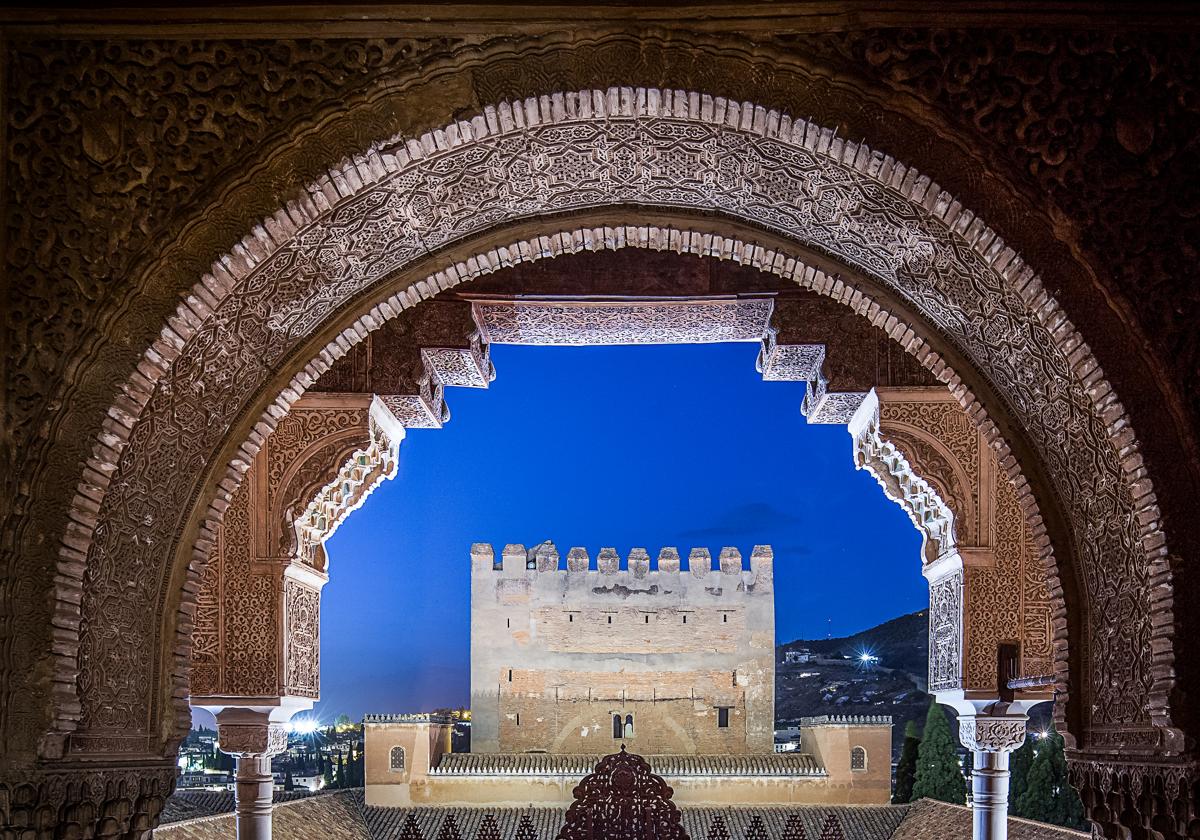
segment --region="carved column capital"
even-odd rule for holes
[[[254,724],[243,723],[237,724],[218,724],[218,745],[222,752],[240,757],[267,757],[282,753],[287,749],[287,724],[276,723]]]
[[[1010,752],[1020,747],[1025,741],[1028,717],[1024,715],[1017,716],[974,716],[959,716],[960,740],[963,746],[974,751],[994,752]]]

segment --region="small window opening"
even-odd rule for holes
[[[632,713],[626,716],[624,724],[624,738],[632,738],[634,735],[634,723]]]
[[[865,749],[860,746],[857,746],[852,749],[851,754],[850,769],[853,771],[865,771],[867,764],[867,758]]]
[[[682,618],[682,623],[685,624],[687,623],[687,616],[685,613]]]
[[[618,714],[614,714],[612,721],[612,736],[614,740],[620,740],[623,735],[623,726],[621,716]]]
[[[612,616],[610,615],[608,616],[607,617],[607,623],[611,625],[612,623]]]
[[[509,618],[507,619],[506,620],[506,627],[511,628],[511,619]]]
[[[507,674],[507,678],[508,682],[512,682],[513,678],[513,673],[512,669],[509,669]]]
[[[515,716],[515,724],[516,726],[520,726],[520,715],[518,711]]]
[[[649,622],[649,616],[648,614],[644,616],[644,620],[647,625]]]
[[[728,614],[724,613],[722,615],[722,619],[723,623],[727,623],[728,619]]]
[[[569,622],[573,622],[574,618],[574,614],[572,613],[570,614],[569,615]]]
[[[729,728],[729,707],[718,707],[718,728]]]
[[[401,746],[396,746],[391,749],[389,765],[391,771],[403,772],[405,768],[405,749]]]

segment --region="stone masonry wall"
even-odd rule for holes
[[[497,559],[490,544],[472,546],[472,753],[510,753],[534,751],[601,755],[614,752],[622,741],[641,754],[739,754],[772,752],[774,716],[774,610],[771,548],[756,546],[747,572],[736,549],[723,549],[717,570],[707,549],[692,550],[688,570],[680,571],[678,551],[664,548],[653,571],[646,551],[634,549],[624,570],[614,549],[602,549],[593,571],[583,549],[571,549],[565,571],[559,571],[559,555],[550,543],[530,549],[510,544]],[[633,729],[614,739],[613,715],[633,716]],[[720,708],[728,708],[728,726],[719,726]]]

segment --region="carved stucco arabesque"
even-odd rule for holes
[[[1061,481],[1059,491],[1084,522],[1102,515],[1106,531],[1081,543],[1095,598],[1104,597],[1095,575],[1106,558],[1126,558],[1122,568],[1110,568],[1104,584],[1140,587],[1146,576],[1134,501],[1123,488],[1122,466],[1080,373],[1046,324],[1063,324],[1030,271],[971,215],[910,170],[866,149],[854,150],[812,125],[701,96],[617,91],[570,96],[492,111],[436,140],[372,153],[350,169],[364,185],[256,264],[245,280],[225,279],[240,292],[224,296],[172,366],[195,373],[195,385],[156,392],[131,436],[120,466],[122,481],[108,491],[102,513],[120,516],[131,496],[163,507],[155,521],[169,521],[196,491],[158,468],[176,445],[200,453],[219,445],[218,423],[183,435],[163,432],[191,414],[192,393],[203,393],[208,414],[233,416],[268,374],[341,303],[438,247],[488,229],[495,222],[596,205],[633,204],[702,208],[741,218],[821,248],[915,301],[953,337],[1027,422],[1026,429]],[[1090,636],[1097,658],[1124,672],[1094,673],[1090,688],[1100,723],[1149,723],[1144,716],[1151,684],[1149,663],[1122,656],[1150,633],[1147,615]],[[145,703],[99,687],[84,694],[84,723],[92,723],[88,709],[102,703],[109,717],[132,729],[151,712]],[[118,551],[126,532],[116,529],[98,534],[88,565],[103,590],[104,565],[119,556],[147,565],[154,554],[137,543]],[[96,632],[83,633],[84,662],[100,673],[112,647]],[[424,295],[462,278],[462,269],[426,284]],[[85,628],[97,619],[95,593],[84,599]],[[996,323],[1024,322],[1023,333],[1000,334]],[[270,329],[248,315],[273,312]],[[1054,371],[1050,382],[1026,375],[1033,370]],[[153,627],[125,629],[146,637]],[[531,259],[516,248],[508,259]],[[224,372],[234,367],[240,375],[230,382]],[[480,261],[476,273],[496,267]],[[1088,453],[1068,461],[1068,452]]]
[[[871,469],[892,497],[906,508],[926,540],[926,568],[931,577],[931,691],[995,692],[997,653],[1002,642],[1019,644],[1018,678],[1052,677],[1055,658],[1051,600],[1039,551],[1032,539],[1013,483],[999,466],[996,455],[974,423],[944,389],[879,388],[877,416],[856,442],[859,465]],[[958,601],[951,596],[950,589],[962,589]],[[881,448],[895,453],[889,458],[881,457]],[[953,564],[944,563],[949,555],[955,555]],[[952,663],[956,656],[962,657],[961,666]]]
[[[251,698],[285,696],[319,698],[319,592],[326,573],[323,543],[379,482],[394,475],[403,430],[385,414],[381,403],[368,394],[312,395],[299,402],[279,423],[255,459],[234,496],[217,533],[217,546],[204,572],[197,598],[192,640],[191,693],[193,697],[237,696]],[[293,573],[296,566],[312,571]]]
[[[172,206],[184,204],[178,198],[224,171],[230,162],[220,156],[259,138],[286,117],[270,109],[302,111],[330,98],[330,91],[356,87],[386,66],[392,73],[388,49],[403,55],[444,50],[444,43],[357,44],[309,42],[258,49],[254,59],[264,61],[266,71],[248,75],[289,85],[287,97],[268,90],[260,106],[244,108],[244,97],[255,95],[258,86],[248,87],[236,66],[244,61],[238,49],[220,44],[191,45],[183,51],[147,42],[136,47],[111,41],[104,46],[68,44],[19,51],[9,66],[25,66],[26,73],[10,73],[10,194],[38,196],[45,213],[22,213],[9,204],[10,261],[28,281],[9,284],[16,301],[10,311],[10,325],[19,336],[8,349],[27,353],[9,363],[9,405],[15,408],[9,420],[19,443],[33,443],[41,434],[42,444],[14,447],[35,462],[58,429],[82,422],[73,416],[46,414],[48,402],[63,399],[75,385],[64,385],[65,391],[45,390],[43,383],[62,381],[54,366],[67,365],[100,308],[95,303],[110,292],[103,286],[109,276],[124,276],[122,271],[91,270],[89,283],[77,283],[81,262],[105,266],[113,256],[126,261],[166,223],[150,196],[154,189],[172,188]],[[957,43],[953,37],[931,37],[923,33],[852,35],[791,39],[790,48],[844,52],[857,62],[864,50],[871,60],[885,54],[890,83],[902,88],[918,74],[903,72],[905,54],[918,54],[912,61],[928,76],[937,76],[939,59],[932,61],[921,51],[927,40],[934,55],[948,51],[941,48]],[[1015,74],[1011,86],[1018,95],[999,97],[1005,117],[1028,110],[1023,101],[1051,102],[1050,114],[1065,97],[1102,96],[1101,85],[1064,92],[1048,74]],[[121,91],[130,99],[125,109],[113,108],[110,115],[87,99],[88,79],[125,78],[138,80]],[[211,128],[219,142],[178,144],[181,130],[162,118],[161,91],[180,91],[179,103],[193,103],[174,112],[185,129],[201,125]],[[1087,166],[1076,158],[1076,149],[1050,142],[1037,167],[1038,174],[1079,171]],[[1090,572],[1089,585],[1105,591],[1130,591],[1141,577],[1127,549],[1108,556],[1128,558],[1113,585]],[[1097,236],[1121,227],[1121,220],[1112,216],[1130,203],[1105,197],[1089,204],[1106,215],[1088,228]],[[999,134],[998,148],[1026,154],[1026,143],[1011,143],[1010,133],[1020,127],[1011,119],[980,120],[979,128]],[[44,309],[38,298],[60,304],[70,316],[57,318],[54,336],[32,333],[50,322],[17,316]],[[979,76],[994,62],[1020,66],[1005,50],[973,50],[968,66]],[[1067,177],[1063,183],[1063,191],[1084,180],[1090,189],[1110,189],[1127,194],[1130,188],[1120,179]],[[31,179],[44,180],[47,172],[60,172],[67,194],[19,188]],[[127,413],[116,411],[108,422],[120,424],[137,414],[150,382],[143,377],[142,392],[135,390],[126,400]],[[69,78],[91,63],[97,70],[78,73],[83,83],[46,85],[44,78],[52,72]],[[1179,336],[1189,334],[1167,324],[1153,336],[1156,341],[1180,345]],[[1124,62],[1160,49],[1127,39]],[[969,108],[961,102],[963,91],[974,90],[970,73],[955,76],[957,107]],[[1172,39],[1162,42],[1173,67],[1179,55],[1195,57],[1195,49],[1180,50]],[[1193,351],[1185,342],[1170,356],[1191,372],[1200,367],[1186,362]],[[30,632],[31,613],[10,614],[8,627]],[[1179,201],[1187,190],[1139,190],[1140,194],[1161,196],[1166,202]],[[97,195],[117,204],[97,209],[92,187],[105,181],[116,186]],[[1004,43],[1016,37],[1011,33],[990,33],[969,39]],[[943,100],[948,74],[942,74],[941,86],[921,84],[916,90],[930,90]],[[623,66],[631,72],[644,65],[596,62],[595,73],[609,72],[604,67]],[[1187,225],[1160,225],[1170,236],[1187,237]],[[17,469],[8,474],[30,476],[34,492],[41,492],[36,471]],[[12,494],[18,515],[23,515],[28,503],[24,491]],[[196,71],[180,73],[162,68],[178,62],[192,62]],[[1194,116],[1186,104],[1166,103],[1166,111]],[[308,81],[295,85],[295,76],[282,68],[298,64],[309,69],[295,75]],[[1026,56],[1037,68],[1037,56],[1054,52],[1040,45]],[[5,675],[12,679],[11,648],[6,648]],[[103,496],[105,477],[97,474],[95,497]],[[112,219],[130,222],[125,231],[112,231]],[[503,73],[491,74],[492,84],[510,84]],[[49,246],[40,250],[20,246],[34,239]],[[213,75],[226,82],[210,97]],[[163,126],[161,133],[145,130],[152,118]],[[1043,96],[1039,86],[1056,85],[1053,96]],[[888,54],[887,46],[904,46],[908,53]],[[125,73],[105,75],[112,66],[125,66]],[[1121,528],[1128,518],[1120,515],[1109,519]],[[1154,156],[1171,160],[1174,152],[1165,149]],[[1136,695],[1138,679],[1123,681]],[[60,353],[36,352],[51,346],[64,349]],[[1061,45],[1068,36],[1045,36]],[[145,82],[156,77],[162,81],[159,89]],[[88,437],[85,428],[74,428],[81,440]],[[974,99],[976,106],[986,104],[986,94]],[[774,84],[789,84],[782,72]],[[203,311],[206,301],[195,301],[196,311]],[[37,82],[23,89],[20,85],[32,77]],[[1155,308],[1155,312],[1181,311],[1176,308]],[[1169,136],[1160,131],[1152,145]],[[1083,108],[1072,112],[1096,113],[1096,109]],[[58,236],[56,249],[46,235]],[[101,463],[113,453],[99,452]],[[29,226],[40,226],[37,238]],[[1180,253],[1167,247],[1158,253]],[[136,159],[142,169],[130,169]],[[46,285],[57,277],[59,286]],[[1118,533],[1106,537],[1122,541]],[[123,293],[112,298],[131,299]],[[39,221],[53,217],[54,224]],[[187,173],[173,178],[167,173]]]

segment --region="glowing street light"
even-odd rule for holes
[[[298,735],[310,735],[315,733],[319,727],[317,720],[313,718],[301,718],[290,721],[289,727],[291,732]]]

